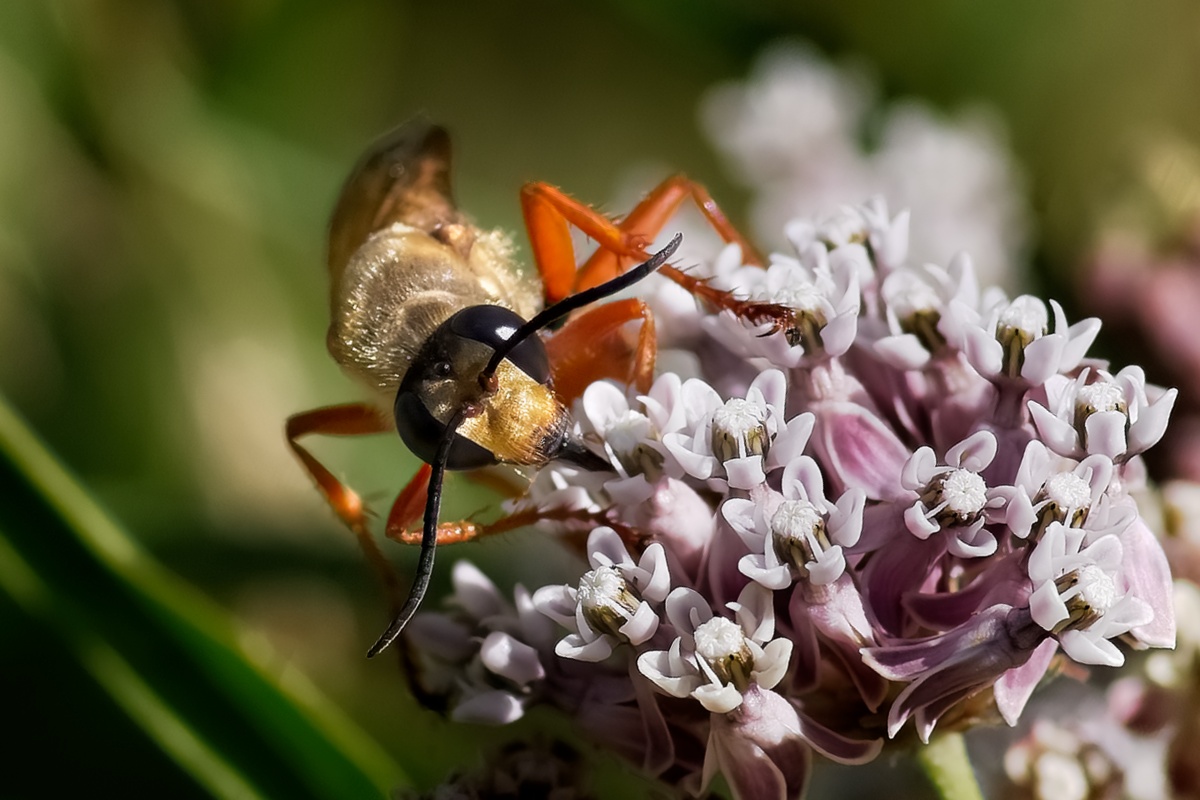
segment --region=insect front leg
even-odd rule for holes
[[[425,509],[432,470],[429,464],[423,464],[414,477],[399,494],[393,504],[385,528],[385,535],[392,540],[405,544],[420,544],[422,537],[420,522]],[[440,545],[469,541],[479,537],[483,526],[468,520],[439,522],[436,543]]]
[[[369,513],[359,494],[339,480],[297,440],[311,434],[335,436],[359,436],[389,432],[393,427],[390,418],[381,415],[377,409],[364,402],[319,408],[288,417],[285,429],[288,443],[333,510],[355,536],[360,548],[380,578],[393,602],[399,595],[398,580],[391,566],[371,536],[368,525]]]

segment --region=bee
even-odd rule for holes
[[[386,536],[411,543],[410,525],[422,516],[419,567],[405,602],[367,656],[377,655],[395,639],[416,610],[429,583],[436,544],[478,536],[478,525],[438,521],[443,472],[504,464],[537,467],[557,458],[591,470],[612,468],[574,435],[567,406],[592,381],[611,376],[645,391],[653,375],[655,344],[652,314],[642,301],[630,298],[583,309],[658,270],[710,305],[780,329],[790,324],[787,308],[741,301],[667,264],[681,237],[652,255],[646,247],[689,196],[724,240],[740,244],[749,261],[759,257],[700,186],[679,175],[664,182],[618,223],[545,183],[530,183],[521,190],[522,209],[541,285],[523,277],[515,264],[512,240],[502,231],[481,229],[459,210],[451,194],[451,142],[445,129],[417,119],[403,125],[371,146],[347,179],[331,217],[327,261],[331,283],[331,319],[326,346],[342,368],[371,391],[373,400],[316,409],[291,416],[285,428],[289,445],[337,515],[349,527],[395,597],[395,575],[368,530],[368,515],[362,500],[298,442],[307,435],[364,435],[394,431],[425,464],[398,496],[386,522]],[[572,224],[598,242],[597,250],[578,270],[570,234]],[[635,343],[630,342],[629,323],[640,323]],[[565,317],[568,321],[551,333],[548,326]]]

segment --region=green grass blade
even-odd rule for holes
[[[389,756],[284,664],[272,664],[269,648],[256,646],[250,653],[230,618],[189,587],[157,565],[107,516],[0,399],[0,587],[24,612],[60,639],[82,667],[144,732],[210,795],[221,797],[337,798],[383,796],[407,779]]]

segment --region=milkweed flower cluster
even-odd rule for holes
[[[1121,666],[1128,648],[1173,647],[1175,636],[1170,575],[1163,552],[1133,497],[1144,481],[1139,455],[1162,437],[1176,392],[1147,385],[1138,368],[1113,369],[1088,355],[1099,321],[1070,322],[1059,304],[979,287],[970,258],[961,254],[944,266],[908,264],[907,214],[893,217],[880,199],[824,218],[792,220],[786,230],[792,249],[761,266],[743,264],[737,246],[727,247],[707,263],[709,284],[741,298],[787,306],[791,322],[783,331],[653,297],[662,342],[695,355],[693,374],[662,373],[645,392],[607,381],[589,386],[573,409],[578,432],[610,469],[591,473],[556,463],[540,471],[516,508],[593,523],[541,523],[587,545],[579,573],[560,584],[517,589],[510,601],[476,568],[458,562],[451,612],[419,614],[406,633],[418,688],[458,719],[506,723],[537,703],[565,708],[594,737],[669,782],[698,792],[720,771],[737,797],[801,796],[814,751],[843,764],[866,763],[908,729],[925,742],[936,727],[962,728],[995,710],[1011,726],[1057,657],[1086,665]]]

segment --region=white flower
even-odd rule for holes
[[[880,293],[885,305],[887,333],[874,341],[873,349],[881,358],[899,369],[918,369],[924,367],[933,355],[947,345],[947,337],[942,325],[951,302],[958,300],[974,307],[979,301],[979,289],[970,257],[960,252],[945,269],[929,263],[919,268],[903,268],[894,271],[883,280]]]
[[[747,266],[713,282],[715,286],[735,292],[741,299],[783,306],[791,311],[795,322],[781,336],[765,335],[772,331],[772,321],[751,327],[728,311],[706,319],[707,331],[733,351],[747,358],[764,358],[777,367],[790,368],[844,354],[854,341],[860,311],[860,285],[863,275],[870,276],[873,272],[866,249],[859,242],[830,249],[825,242],[813,241],[800,250],[798,259],[775,254],[766,268]]]
[[[910,208],[923,223],[912,231],[911,250],[915,263],[942,262],[960,248],[975,255],[982,275],[992,283],[1011,283],[1026,237],[1026,210],[1019,171],[995,119],[974,111],[948,118],[913,100],[879,107],[875,86],[852,70],[835,68],[806,47],[787,42],[764,52],[748,81],[719,85],[706,100],[701,115],[710,137],[755,194],[752,215],[758,235],[773,247],[783,246],[777,234],[795,214],[810,215],[880,193],[902,208]],[[883,275],[902,264],[872,241]],[[869,152],[861,145],[868,125],[877,143]],[[906,232],[903,249],[911,247]]]
[[[649,545],[637,563],[633,561],[618,534],[609,527],[595,528],[588,538],[588,559],[593,569],[581,577],[578,588],[567,586],[544,586],[533,594],[533,603],[539,611],[573,631],[558,642],[554,651],[561,657],[585,661],[599,661],[608,657],[616,645],[623,641],[636,645],[647,641],[657,630],[659,619],[654,607],[663,601],[670,587],[670,578],[663,546],[657,543]]]
[[[1005,497],[1004,521],[1017,538],[1036,540],[1051,523],[1057,521],[1067,526],[1085,530],[1089,542],[1101,536],[1121,533],[1132,523],[1137,514],[1133,501],[1117,503],[1107,493],[1113,473],[1113,464],[1107,456],[1096,454],[1077,462],[1053,456],[1040,440],[1032,440],[1027,446],[1012,487],[997,487],[996,491]]]
[[[1144,373],[1139,367],[1130,366],[1113,375],[1104,370],[1084,370],[1073,380],[1060,375],[1046,382],[1047,406],[1030,401],[1029,408],[1038,431],[1049,448],[1060,455],[1081,458],[1089,454],[1102,454],[1119,463],[1149,448],[1162,437],[1178,393],[1176,389],[1163,390],[1154,388],[1155,399],[1151,400]]]
[[[741,572],[767,588],[775,590],[788,588],[799,575],[815,586],[830,585],[844,573],[846,565],[843,549],[857,543],[862,527],[862,518],[865,496],[861,490],[853,489],[845,492],[835,505],[826,498],[819,468],[811,458],[801,457],[788,464],[782,475],[782,495],[773,493],[766,499],[729,498],[721,507],[722,515],[751,551],[738,562]]]
[[[949,308],[956,340],[951,343],[962,350],[972,365],[981,375],[990,379],[1020,380],[1029,385],[1040,385],[1054,375],[1071,371],[1079,365],[1100,329],[1100,321],[1095,318],[1086,319],[1068,327],[1065,314],[1056,300],[1049,301],[1054,313],[1053,333],[1050,329],[1050,319],[1043,301],[1030,295],[1022,295],[1010,301],[1002,296],[986,299],[980,311],[960,300],[953,301]]]
[[[689,380],[682,385],[682,402],[686,423],[681,430],[664,435],[663,442],[678,472],[703,481],[720,490],[727,486],[739,489],[750,489],[764,483],[768,469],[780,466],[801,453],[812,427],[812,415],[800,415],[783,424],[783,405],[786,393],[786,378],[777,370],[766,370],[752,382],[745,397],[723,401],[712,387],[700,380]]]
[[[996,538],[983,527],[1004,501],[986,483],[980,473],[990,465],[996,453],[996,439],[989,431],[980,431],[951,448],[947,453],[944,465],[939,465],[932,449],[923,446],[906,462],[900,479],[904,488],[918,493],[918,499],[904,513],[905,525],[914,536],[923,540],[941,531],[947,534],[950,552],[964,559],[991,555],[997,548]]]
[[[1064,650],[1071,658],[1082,663],[1121,666],[1124,662],[1123,654],[1108,640],[1153,620],[1154,613],[1146,602],[1126,592],[1116,579],[1124,556],[1120,540],[1117,536],[1106,536],[1087,546],[1083,546],[1083,535],[1056,522],[1051,524],[1030,556],[1028,567],[1029,577],[1035,587],[1030,599],[1030,612],[1038,625],[1055,634]]]
[[[638,670],[665,693],[677,697],[693,697],[712,713],[727,713],[741,705],[744,693],[752,684],[770,690],[781,681],[786,671],[792,648],[790,639],[774,639],[774,615],[771,592],[752,582],[743,590],[736,603],[728,604],[735,613],[736,621],[714,615],[708,601],[691,588],[677,588],[667,597],[666,612],[678,635],[668,650],[644,652],[638,659]]]
[[[521,717],[535,685],[546,676],[539,647],[550,640],[552,624],[535,611],[528,593],[519,585],[514,592],[515,605],[508,602],[482,572],[467,561],[457,561],[451,574],[455,591],[450,601],[459,610],[453,614],[419,613],[403,633],[417,659],[415,678],[427,693],[449,696],[450,716],[456,721],[504,725]]]

